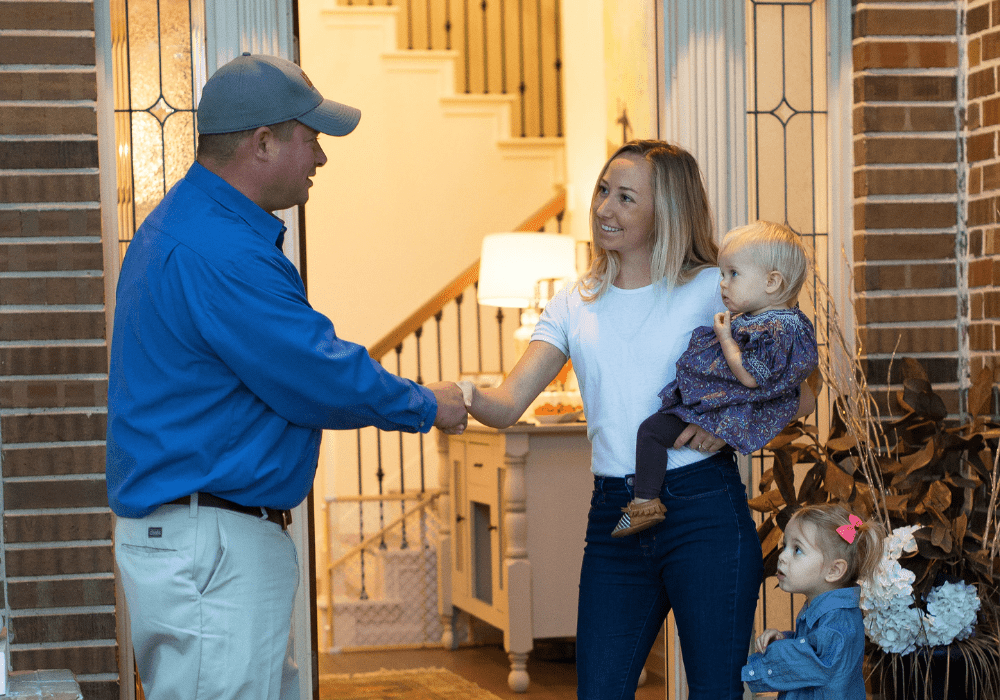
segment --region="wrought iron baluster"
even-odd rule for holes
[[[451,31],[452,27],[451,16],[451,0],[446,0],[445,5],[445,13],[446,17],[445,21],[446,41],[445,47],[447,50],[451,50]]]
[[[489,70],[488,57],[488,16],[487,12],[488,6],[487,0],[482,0],[481,4],[482,16],[482,24],[483,46],[482,50],[483,62],[483,75],[484,79],[483,90],[483,94],[489,94],[489,79],[488,74]]]
[[[555,46],[556,56],[554,65],[555,69],[555,89],[557,130],[556,133],[557,137],[563,137],[563,111],[561,95],[561,70],[562,66],[561,57],[561,33],[560,2],[557,0],[554,5],[555,9]],[[557,218],[561,224],[562,213],[561,211]]]
[[[464,33],[465,47],[464,51],[465,65],[465,94],[471,94],[471,86],[470,81],[471,77],[470,56],[469,14],[469,3],[472,0],[465,0],[463,4],[464,16]]]
[[[500,0],[500,49],[501,65],[501,94],[507,94],[507,60],[506,17],[506,6],[504,0]]]
[[[421,340],[423,332],[423,328],[421,327],[415,330],[413,334],[416,341],[416,353],[417,375],[415,381],[422,386],[424,383],[422,375],[421,362]],[[402,346],[400,345],[397,350],[397,370],[399,371],[398,356],[401,351]]]
[[[443,352],[441,338],[441,322],[443,315],[443,309],[435,314],[434,318],[435,320],[436,333],[437,353],[438,381],[443,381],[443,368],[442,364],[443,358]]]
[[[422,367],[421,339],[423,332],[423,326],[415,330],[416,343],[417,383],[423,386]],[[420,491],[422,494],[425,490],[425,469],[423,447],[423,433],[418,433],[419,456],[420,478]],[[402,452],[401,454],[401,492],[406,492],[403,488],[403,479],[402,475],[403,471]],[[405,543],[405,518],[403,522],[404,532],[404,545]],[[402,432],[400,435],[402,445]],[[405,501],[400,503],[405,505]]]
[[[544,77],[543,72],[544,68],[542,34],[542,0],[537,0],[536,5],[537,20],[536,31],[538,66],[538,104],[539,126],[539,137],[544,137],[545,133],[544,120]]]
[[[415,331],[416,340],[417,378],[417,383],[423,385],[424,383],[422,376],[421,336],[423,332],[422,326]],[[420,492],[425,493],[425,470],[423,433],[418,433],[420,476]],[[438,362],[439,380],[442,373],[441,367],[440,350],[440,312],[436,315],[438,331]],[[401,479],[401,491],[405,491],[402,488],[402,476]],[[401,461],[401,472],[403,466]]]
[[[381,430],[376,429],[377,465],[377,470],[376,475],[378,483],[378,494],[383,496],[383,483],[385,475],[382,463]],[[387,549],[384,536],[385,521],[384,520],[384,500],[378,500],[379,520],[379,524],[380,528],[383,532],[380,538],[380,543],[379,548],[383,550]]]
[[[457,337],[457,347],[458,370],[460,377],[463,372],[462,323],[462,309],[461,307],[464,294],[459,294],[455,300],[456,305]]]
[[[521,137],[526,137],[526,97],[525,64],[524,29],[524,19],[523,0],[518,0],[518,13],[519,29],[518,33],[519,51],[519,73],[520,79],[519,86],[521,121]]]
[[[403,433],[398,431],[400,487],[400,493],[405,493],[405,469]],[[403,347],[402,342],[395,347],[396,357],[396,372],[397,376],[402,376],[401,367],[401,355]],[[408,549],[406,529],[406,522],[404,517],[401,523],[401,535],[402,539],[400,549]],[[419,328],[415,333],[417,340],[418,374],[419,376],[419,339],[423,328]],[[400,499],[401,514],[405,514],[405,501]],[[418,383],[421,383],[418,376]]]
[[[362,469],[362,450],[361,429],[356,429],[357,441],[358,477],[358,495],[363,496]],[[365,570],[365,549],[360,550],[360,600],[368,600],[368,594],[366,589]],[[364,501],[359,500],[358,505],[359,527],[359,542],[364,542],[364,516],[363,511]],[[330,590],[330,605],[333,606],[333,590]]]
[[[412,50],[414,47],[414,43],[413,38],[414,34],[412,4],[412,0],[407,0],[407,22],[408,44],[408,49]]]

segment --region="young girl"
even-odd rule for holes
[[[784,531],[783,550],[778,560],[777,575],[780,588],[787,592],[805,595],[806,601],[797,617],[794,633],[768,629],[756,639],[757,653],[751,655],[741,675],[753,692],[779,692],[778,700],[800,700],[826,698],[833,700],[865,700],[866,696],[862,665],[865,636],[857,580],[872,576],[882,554],[884,530],[877,521],[864,521],[840,505],[805,506],[794,513]]]
[[[667,467],[667,453],[688,424],[695,424],[712,433],[743,454],[755,452],[776,436],[795,416],[799,406],[799,388],[818,363],[814,326],[797,307],[797,298],[808,271],[808,256],[798,236],[785,225],[761,221],[728,232],[719,253],[721,295],[727,311],[715,314],[713,327],[703,325],[693,332],[687,349],[677,362],[677,377],[660,392],[663,405],[640,425],[637,435],[634,497],[611,534],[620,538],[646,529],[665,519],[665,508],[659,497]]]

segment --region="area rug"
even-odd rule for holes
[[[403,670],[383,670],[367,673],[341,674],[324,674],[319,677],[319,700],[500,700],[498,697],[448,670],[439,668],[420,668]]]

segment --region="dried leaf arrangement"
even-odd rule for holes
[[[818,318],[816,325],[822,349],[819,374],[837,397],[828,436],[822,439],[816,426],[795,420],[764,449],[774,460],[760,481],[760,494],[748,502],[764,519],[758,530],[764,554],[765,578],[775,574],[782,531],[792,513],[802,505],[832,502],[845,503],[862,515],[881,520],[889,533],[881,582],[882,602],[869,590],[869,609],[865,614],[869,641],[867,653],[875,688],[897,685],[904,672],[925,697],[932,698],[931,647],[946,644],[958,649],[970,672],[964,676],[973,692],[968,697],[1000,698],[1000,519],[997,512],[1000,478],[998,441],[1000,426],[988,415],[995,373],[984,368],[968,391],[968,416],[959,424],[949,423],[944,401],[936,394],[922,366],[913,358],[901,361],[902,387],[894,396],[902,416],[883,420],[851,346],[844,340],[833,307],[821,288],[816,309],[828,310],[829,318]],[[949,661],[943,673],[952,672]]]

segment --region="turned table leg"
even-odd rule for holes
[[[526,669],[526,664],[529,653],[522,653],[512,652],[508,654],[511,664],[511,669],[508,676],[508,684],[511,690],[518,693],[522,693],[526,691],[529,685],[529,676]]]

